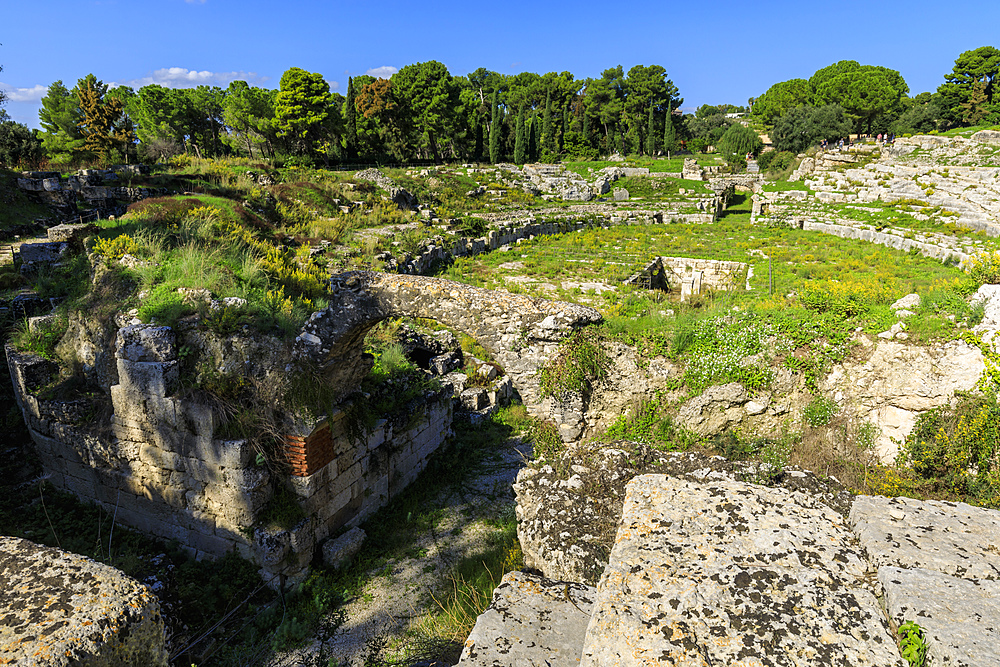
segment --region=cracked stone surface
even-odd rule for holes
[[[557,581],[521,572],[511,572],[504,576],[494,593],[490,607],[481,615],[465,644],[459,667],[504,667],[510,665],[530,667],[574,667],[578,665],[595,595],[595,589],[581,584]]]
[[[908,569],[893,567],[881,567],[877,574],[885,590],[887,611],[898,626],[907,621],[915,621],[922,627],[928,647],[927,665],[951,665],[957,667],[994,667],[1000,664],[1000,582],[993,580],[967,580],[920,568]]]
[[[73,665],[128,667],[167,666],[163,624],[158,599],[148,588],[114,568],[81,556],[19,538],[0,536],[0,665],[17,665],[21,667],[57,667]]]
[[[873,496],[860,496],[855,499],[849,519],[875,567],[890,566],[933,570],[947,575],[975,579],[1000,580],[1000,548],[996,545],[1000,533],[1000,512],[959,503]]]
[[[620,526],[609,564],[599,584],[594,613],[586,635],[582,666],[653,665],[870,665],[905,666],[870,583],[871,573],[843,516],[806,494],[726,480],[702,484],[660,475],[642,475],[629,483]]]
[[[689,452],[665,453],[643,444],[622,441],[590,450],[582,446],[570,449],[554,465],[528,466],[521,471],[513,488],[517,496],[518,535],[527,565],[540,571],[547,577],[596,585],[607,563],[621,518],[627,483],[638,475],[649,473],[666,474],[694,482],[751,481],[770,476],[756,463],[730,461],[722,457]],[[777,476],[776,483],[787,489],[808,493],[843,515],[849,511],[851,495],[833,480],[822,480],[810,472],[788,469]]]

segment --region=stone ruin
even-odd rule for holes
[[[703,289],[725,291],[730,291],[743,288],[749,268],[748,264],[740,262],[707,259],[657,256],[642,269],[626,279],[625,284],[650,289],[668,291],[672,290],[680,292],[681,301],[685,301],[692,296],[701,294]]]
[[[274,587],[303,579],[322,542],[340,530],[360,523],[412,482],[451,431],[455,385],[463,382],[444,353],[425,342],[427,365],[445,372],[440,389],[428,390],[403,419],[383,419],[361,435],[351,426],[352,394],[373,365],[364,351],[365,333],[383,319],[406,316],[432,319],[474,337],[507,373],[499,378],[495,367],[483,364],[477,372],[491,374],[489,387],[459,388],[458,395],[469,408],[479,409],[518,393],[531,412],[555,421],[564,439],[575,439],[584,429],[585,402],[579,395],[542,399],[536,375],[571,330],[601,321],[598,312],[582,306],[481,289],[441,279],[360,272],[335,276],[330,308],[314,313],[290,348],[277,338],[247,332],[224,336],[187,324],[174,329],[141,323],[122,313],[109,323],[76,313],[59,348],[63,357],[76,359],[79,378],[91,388],[91,394],[70,400],[52,400],[44,391],[60,378],[58,363],[7,347],[7,357],[18,403],[46,473],[55,486],[71,491],[84,500],[99,503],[123,523],[166,540],[176,540],[198,558],[221,556],[233,550],[259,565],[261,576]],[[339,397],[334,408],[319,414],[299,411],[285,415],[281,434],[291,474],[263,465],[250,441],[226,435],[224,422],[210,404],[184,392],[180,378],[185,358],[193,356],[224,375],[264,384],[274,377],[307,367]],[[270,504],[281,487],[288,490],[306,515],[297,525],[283,528],[263,523]]]
[[[108,170],[83,169],[65,178],[58,172],[23,172],[17,180],[17,186],[38,202],[47,205],[64,218],[69,218],[78,214],[77,204],[84,204],[105,214],[120,203],[129,204],[151,197],[162,196],[169,193],[167,189],[132,187],[122,180],[130,176],[148,174],[151,170],[145,165],[120,165]]]

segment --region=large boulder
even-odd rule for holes
[[[157,598],[148,588],[113,568],[81,556],[13,537],[0,537],[0,657],[0,664],[27,667],[55,667],[83,665],[90,667],[166,667],[167,661],[163,623]]]
[[[570,449],[559,459],[546,464],[522,469],[514,486],[517,499],[518,536],[527,566],[536,569],[549,578],[595,584],[606,566],[619,522],[626,484],[638,475],[649,473],[666,474],[695,482],[718,480],[770,480],[785,488],[806,491],[839,512],[847,513],[851,496],[833,480],[821,480],[811,473],[793,470],[776,473],[756,463],[730,461],[722,457],[693,453],[664,453],[638,443],[622,441],[585,448],[581,445]]]

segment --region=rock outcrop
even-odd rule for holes
[[[542,573],[508,575],[471,635],[460,665],[555,665],[858,665],[905,667],[892,630],[908,620],[921,624],[928,647],[928,665],[993,666],[1000,660],[1000,607],[997,603],[1000,577],[1000,512],[956,503],[851,496],[805,472],[784,470],[778,486],[764,486],[735,478],[754,469],[728,463],[704,466],[706,459],[690,454],[663,455],[678,464],[666,475],[632,473],[662,464],[625,442],[621,449],[602,452],[609,472],[601,479],[579,465],[522,472],[517,483],[519,531],[528,564]],[[604,530],[605,517],[588,498],[614,497],[620,507],[605,563],[595,562],[591,536]],[[538,557],[538,519],[544,515],[551,547],[558,541],[572,558]],[[596,569],[602,570],[594,590],[572,582]],[[585,636],[579,640],[580,617],[590,611]],[[593,467],[593,457],[575,456]],[[579,565],[588,558],[597,568]]]
[[[379,170],[374,168],[369,168],[356,173],[354,178],[358,180],[369,181],[388,193],[388,199],[398,206],[402,210],[414,210],[418,203],[417,198],[413,194],[397,185],[393,180],[388,177]]]
[[[55,667],[83,665],[90,667],[166,667],[167,661],[163,623],[157,598],[148,588],[113,568],[80,556],[18,538],[0,536],[0,657],[0,665],[16,665],[20,667]]]

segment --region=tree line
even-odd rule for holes
[[[61,80],[49,85],[39,113],[42,130],[36,133],[42,154],[55,163],[122,162],[132,158],[158,160],[182,153],[211,157],[234,155],[316,164],[432,160],[526,161],[564,156],[591,157],[609,153],[654,153],[673,149],[687,138],[678,90],[661,65],[638,65],[625,72],[621,66],[607,69],[597,78],[576,79],[571,72],[505,75],[482,68],[466,76],[452,76],[442,63],[432,61],[405,66],[386,80],[365,75],[350,78],[344,95],[332,90],[322,74],[294,67],[283,73],[277,90],[259,88],[237,80],[225,88],[205,86],[177,90],[153,84],[135,90],[126,86],[111,87],[90,73],[70,89]]]
[[[956,59],[954,67],[934,93],[926,92],[910,97],[909,87],[899,72],[883,67],[859,64],[855,61],[840,61],[817,71],[808,79],[793,79],[775,84],[759,97],[751,100],[752,114],[773,127],[770,135],[776,149],[798,152],[822,139],[830,140],[853,134],[913,134],[947,130],[955,127],[1000,124],[1000,96],[996,91],[996,80],[1000,67],[1000,50],[989,45],[964,52]]]

